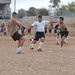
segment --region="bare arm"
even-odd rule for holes
[[[21,26],[22,27],[26,28],[22,23],[17,21],[17,23],[16,21],[17,25]]]
[[[54,22],[50,21],[49,24],[53,23],[57,23],[57,21]]]
[[[27,31],[33,27],[32,24],[27,30]]]

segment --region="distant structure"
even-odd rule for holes
[[[10,6],[11,0],[0,0],[0,19],[9,19],[10,17],[10,12],[11,14],[10,10]]]

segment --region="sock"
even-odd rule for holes
[[[64,41],[66,43],[68,43],[66,38]]]
[[[40,42],[38,49],[42,47],[43,43],[44,42]]]
[[[56,39],[56,43],[59,43],[58,40],[57,36]]]

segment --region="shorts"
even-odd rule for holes
[[[6,35],[6,32],[4,32],[4,35]]]
[[[53,32],[51,31],[53,30],[49,29],[49,33]]]
[[[30,30],[29,28],[28,33],[31,33],[31,29]]]
[[[61,34],[61,38],[65,37],[66,39],[69,34],[69,31],[62,31],[60,32]]]
[[[57,30],[54,30],[54,33],[57,33]]]
[[[22,35],[18,33],[18,31],[14,33],[12,37],[14,41],[21,40],[19,39],[23,36]]]
[[[45,36],[44,32],[36,32],[34,40],[38,40],[37,41],[42,38],[45,38]]]
[[[47,33],[47,30],[45,30],[45,33]]]
[[[60,32],[58,32],[58,29],[53,32],[59,36],[60,34]]]

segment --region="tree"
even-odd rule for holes
[[[60,11],[63,11],[68,10],[67,5],[61,5]]]
[[[61,5],[60,11],[64,11],[75,12],[75,2],[73,0],[70,4],[69,2],[68,5]]]
[[[67,7],[69,11],[74,12],[75,12],[75,2],[73,0],[70,4],[69,2]]]
[[[36,16],[36,8],[32,7],[31,6],[27,12],[27,15],[30,16]]]
[[[37,9],[37,15],[48,16],[49,14],[47,9],[43,8],[39,9]]]
[[[19,11],[18,9],[18,18],[23,18],[25,16],[26,12],[24,9],[20,9]]]
[[[58,7],[60,2],[62,1],[59,0],[50,0],[50,3],[54,4],[52,6],[52,7],[56,7],[57,6]]]
[[[60,0],[50,0],[50,3],[52,3],[52,5],[48,5],[52,8],[55,8],[57,11],[57,16],[59,13],[59,3],[62,1]]]

